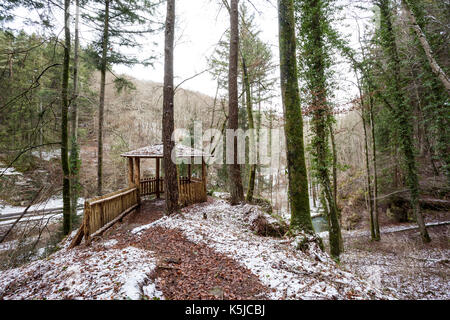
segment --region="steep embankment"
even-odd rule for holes
[[[134,213],[120,225],[116,226],[101,240],[87,248],[79,247],[69,251],[63,248],[45,260],[37,261],[23,267],[6,271],[0,275],[0,296],[5,299],[24,298],[79,298],[84,299],[135,298],[150,298],[163,296],[172,299],[256,298],[287,299],[385,299],[394,298],[371,284],[343,270],[313,243],[299,250],[298,245],[301,238],[275,238],[258,236],[252,230],[252,225],[262,213],[257,206],[249,205],[230,206],[227,202],[211,198],[208,202],[185,208],[175,216],[161,218],[161,212],[144,210]],[[141,224],[145,221],[153,221],[149,224]]]

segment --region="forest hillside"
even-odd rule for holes
[[[450,3],[445,1],[397,0],[340,1],[326,0],[122,0],[63,0],[5,0],[0,3],[0,300],[18,299],[267,300],[425,299],[444,300],[450,299],[450,107]]]

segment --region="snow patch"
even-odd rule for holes
[[[153,252],[132,247],[121,249],[107,249],[99,244],[88,248],[62,249],[45,259],[36,261],[19,268],[3,271],[0,275],[0,299],[142,299],[146,293],[142,290],[144,285],[148,286],[152,285],[147,275],[155,269],[156,263]],[[151,298],[161,294],[155,291]]]
[[[329,257],[316,246],[311,246],[304,252],[296,249],[298,239],[261,237],[254,234],[250,231],[251,220],[260,211],[259,207],[247,204],[232,206],[222,200],[217,200],[204,206],[195,206],[181,210],[183,215],[166,217],[152,223],[144,228],[140,227],[139,232],[146,229],[156,226],[181,229],[187,238],[192,241],[204,243],[244,265],[259,277],[260,281],[270,289],[270,299],[391,299],[393,296],[383,294],[380,290],[369,283],[339,268]]]

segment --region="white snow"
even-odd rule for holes
[[[19,268],[3,271],[0,275],[0,299],[139,299],[144,298],[151,299],[155,298],[162,299],[162,294],[152,287],[147,275],[154,270],[156,263],[153,252],[132,247],[121,249],[108,249],[100,245],[87,248],[77,248],[70,250],[64,248],[45,259],[36,261]]]
[[[139,234],[148,229],[152,227],[161,223],[161,221],[163,221],[169,217],[165,216],[160,219],[149,224],[140,226],[135,228],[131,230],[131,233],[135,234]]]
[[[182,230],[187,238],[194,242],[202,242],[227,255],[249,269],[258,276],[262,283],[271,289],[270,298],[275,299],[330,299],[334,298],[343,299],[363,299],[382,298],[389,299],[394,297],[384,294],[369,283],[351,274],[340,269],[326,254],[313,245],[307,253],[295,249],[297,239],[280,239],[256,236],[249,229],[251,218],[260,208],[249,204],[233,206],[222,200],[217,200],[212,203],[202,206],[196,206],[183,210],[183,214],[164,218],[157,221],[146,227],[142,227],[131,230],[134,234],[157,225],[168,228],[177,228]],[[207,219],[203,218],[206,213]]]
[[[0,175],[9,176],[17,175],[21,175],[23,174],[17,171],[13,168],[0,167]]]
[[[383,289],[387,291],[395,292],[396,296],[401,299],[429,299],[450,300],[450,283],[448,279],[450,272],[448,267],[449,263],[449,249],[427,249],[423,250],[417,250],[412,254],[408,254],[409,250],[403,255],[386,252],[377,252],[370,250],[353,249],[349,252],[344,252],[341,257],[341,263],[349,268],[353,272],[369,280],[375,286]]]
[[[33,211],[53,209],[63,208],[63,201],[62,197],[53,197],[43,202],[32,205],[27,211]],[[2,201],[0,201],[0,215],[5,214],[21,213],[27,208],[22,206],[13,206],[9,205]],[[84,199],[79,197],[78,202],[78,206],[84,205]]]
[[[411,230],[418,229],[418,226],[416,224],[406,223],[405,224],[388,227],[380,227],[380,233],[383,234]],[[370,236],[370,231],[366,230],[353,230],[349,231],[343,230],[345,231],[341,231],[346,238],[351,237],[355,237]],[[443,225],[450,224],[449,220],[444,221],[437,221],[425,223],[426,227]],[[317,234],[323,238],[328,238],[329,234],[328,232],[322,232]]]
[[[42,154],[42,160],[49,161],[53,159],[57,159],[60,158],[61,150],[59,149],[53,149],[55,150],[47,151],[41,151],[41,152],[37,150],[31,152],[33,156],[38,157],[40,157]]]

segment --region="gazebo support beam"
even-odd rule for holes
[[[138,190],[138,202],[140,205],[140,158],[136,157],[132,159],[134,159],[134,179],[135,185]]]
[[[189,183],[191,181],[192,173],[192,165],[194,162],[194,157],[191,157],[190,162],[188,164],[188,179]]]
[[[206,202],[207,198],[207,193],[206,186],[207,182],[206,177],[206,166],[203,156],[202,158],[202,181],[204,190],[205,200]]]
[[[158,200],[160,197],[160,158],[155,158],[156,164],[156,196]]]
[[[129,187],[133,187],[134,185],[134,173],[133,158],[128,158],[128,183]]]

